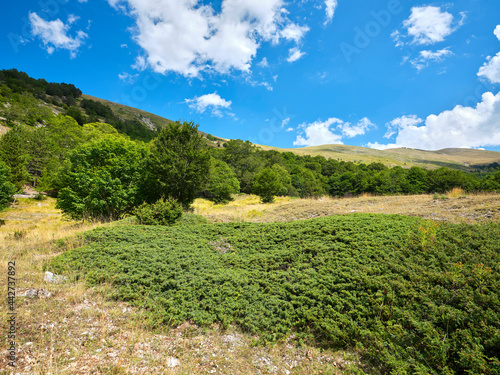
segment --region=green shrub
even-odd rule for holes
[[[180,219],[181,219],[183,212],[182,205],[174,199],[170,198],[166,199],[162,198],[153,204],[144,203],[135,210],[134,212],[140,224],[145,225],[172,225]]]
[[[38,193],[33,199],[40,201],[46,200],[47,198],[46,196],[40,193]]]
[[[178,325],[187,320],[206,327],[218,321],[223,327],[234,323],[245,331],[258,334],[262,342],[274,341],[292,333],[299,339],[310,340],[324,347],[355,350],[364,357],[369,374],[499,374],[500,367],[500,224],[456,225],[394,215],[359,215],[355,214],[284,223],[234,223],[161,227],[119,226],[99,229],[86,233],[88,246],[66,252],[49,264],[49,270],[62,273],[68,269],[81,270],[90,284],[108,282],[114,284],[116,297],[147,309],[153,323]]]

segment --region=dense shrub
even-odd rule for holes
[[[223,327],[235,323],[243,330],[257,334],[263,342],[276,340],[293,332],[298,337],[326,347],[358,351],[368,364],[365,371],[376,374],[499,374],[500,367],[500,224],[476,225],[456,225],[394,215],[348,215],[285,223],[239,223],[162,227],[124,226],[95,230],[87,234],[88,246],[63,253],[49,267],[57,273],[70,269],[83,271],[89,284],[110,283],[115,286],[115,297],[146,308],[158,324],[179,324],[187,320],[206,327],[218,321]]]
[[[176,222],[181,219],[183,212],[182,205],[175,200],[170,198],[166,199],[162,198],[156,202],[151,204],[148,203],[144,203],[134,210],[134,214],[137,218],[139,223],[145,225],[172,225]]]

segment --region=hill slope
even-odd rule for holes
[[[417,166],[432,169],[442,167],[446,167],[454,169],[467,170],[475,169],[479,166],[488,165],[494,163],[500,163],[500,152],[471,149],[452,148],[435,151],[430,151],[402,148],[383,150],[379,150],[355,146],[339,145],[328,145],[314,146],[299,148],[289,148],[283,149],[261,145],[257,146],[264,150],[275,150],[283,152],[292,152],[301,155],[322,156],[335,159],[360,163],[368,163],[379,162],[391,167],[394,166],[401,166],[406,167]]]

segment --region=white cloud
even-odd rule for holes
[[[204,113],[208,108],[212,114],[218,117],[222,117],[223,113],[221,109],[229,109],[232,103],[231,101],[227,101],[219,96],[215,91],[214,93],[205,95],[191,99],[185,99],[185,103],[192,109],[200,113]],[[234,116],[234,114],[228,113],[228,115]]]
[[[500,83],[500,51],[497,55],[492,57],[490,55],[487,59],[487,62],[479,69],[478,76],[483,77],[490,81],[492,83]],[[498,25],[494,31],[495,36],[500,40],[500,25]]]
[[[290,117],[288,117],[282,120],[282,122],[281,127],[285,127],[289,122],[291,120]]]
[[[301,124],[300,126],[305,134],[305,137],[298,135],[296,139],[293,143],[294,146],[314,146],[326,144],[343,144],[341,140],[342,136],[334,133],[330,127],[334,124],[343,122],[336,118],[331,118],[324,122],[319,121],[309,124]]]
[[[263,42],[278,43],[282,40],[298,42],[309,29],[305,26],[296,25],[286,18],[285,0],[222,0],[221,12],[216,12],[211,5],[204,5],[200,0],[108,0],[110,5],[122,10],[135,19],[134,40],[142,47],[147,65],[157,73],[176,72],[185,76],[196,77],[202,71],[212,70],[221,73],[227,73],[234,69],[249,73],[251,64]]]
[[[345,137],[352,138],[356,136],[365,134],[369,129],[376,126],[366,117],[362,118],[356,125],[352,125],[348,122],[344,122],[340,123],[337,127],[341,130],[343,136]]]
[[[313,123],[309,124],[304,123],[298,126],[301,130],[302,134],[299,134],[293,144],[296,146],[314,146],[326,144],[343,144],[342,140],[344,137],[351,138],[356,136],[365,134],[369,129],[376,126],[366,117],[354,125],[337,118],[330,118],[323,122],[319,120]]]
[[[480,71],[476,74],[480,77],[484,77],[492,83],[500,83],[500,51],[496,56],[488,57],[487,62],[478,70]]]
[[[338,1],[336,0],[325,0],[325,3],[326,19],[324,23],[324,25],[327,25],[332,20],[336,9],[338,5]]]
[[[420,127],[422,121],[415,116],[411,118],[415,121],[399,122],[396,140],[393,144],[382,145],[377,143],[370,143],[369,147],[382,149],[386,148],[405,147],[429,150],[436,150],[444,148],[474,148],[500,145],[500,93],[495,95],[489,91],[482,95],[482,100],[475,108],[469,107],[457,106],[451,110],[443,112],[437,115],[430,115]]]
[[[289,50],[289,55],[287,59],[288,62],[290,63],[294,62],[298,60],[303,56],[306,54],[300,50],[298,47],[294,47]]]
[[[87,3],[88,0],[78,0],[79,3]]]
[[[386,135],[385,133],[384,138],[390,138],[400,130],[411,126],[415,126],[420,124],[424,121],[415,115],[411,115],[409,116],[404,116],[394,119],[390,122],[386,124],[387,130]]]
[[[259,66],[264,68],[269,66],[269,65],[268,61],[266,57],[264,57],[258,64]]]
[[[129,73],[125,72],[123,73],[118,74],[118,78],[124,82],[127,83],[133,83],[134,81],[138,76],[138,74],[133,75]]]
[[[139,71],[143,71],[147,68],[147,64],[146,59],[142,56],[137,56],[133,65],[131,65],[131,69],[132,68]]]
[[[497,25],[494,31],[494,35],[500,40],[500,25]]]
[[[293,23],[288,25],[278,34],[283,38],[292,41],[296,42],[297,43],[301,41],[305,34],[309,31],[309,27],[305,26],[300,26],[296,24]],[[277,43],[280,39],[274,39]]]
[[[46,21],[34,12],[29,14],[29,19],[31,26],[31,30],[33,35],[40,38],[44,44],[45,48],[50,55],[58,48],[70,51],[70,56],[74,59],[79,48],[82,44],[84,39],[89,36],[81,30],[78,30],[75,37],[70,37],[68,33],[71,24],[77,21],[79,18],[71,14],[68,18],[67,24],[63,23],[59,18],[53,21]]]
[[[80,17],[77,16],[73,14],[70,14],[68,17],[68,25],[70,25],[77,21]]]
[[[425,6],[421,7],[412,7],[410,17],[403,22],[403,28],[406,29],[406,36],[400,31],[394,31],[391,35],[396,42],[396,46],[400,46],[406,44],[404,40],[410,38],[409,44],[428,45],[444,41],[446,37],[450,35],[461,26],[462,26],[465,18],[465,13],[461,13],[461,20],[457,21],[453,15],[445,11],[442,11],[440,7],[432,6]]]
[[[284,131],[288,132],[292,132],[294,129],[291,127],[288,128]]]
[[[448,47],[443,49],[435,51],[427,50],[420,51],[419,55],[417,58],[410,60],[410,64],[416,69],[420,71],[421,70],[428,66],[430,62],[438,62],[443,61],[445,57],[452,55],[454,54]]]

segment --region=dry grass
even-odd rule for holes
[[[255,337],[240,333],[235,327],[224,331],[215,326],[209,329],[202,329],[186,322],[181,327],[152,331],[142,310],[109,299],[109,286],[88,289],[82,281],[71,281],[61,284],[49,284],[43,281],[42,267],[52,256],[82,244],[77,235],[102,224],[84,224],[63,220],[52,199],[40,202],[22,198],[15,207],[1,213],[0,240],[0,274],[7,276],[7,262],[16,260],[17,357],[15,374],[245,374],[332,374],[351,373],[349,369],[359,366],[359,360],[353,353],[326,351],[307,346],[297,347],[292,337],[271,347],[253,346]],[[11,374],[7,365],[7,303],[0,304],[0,333],[0,374]],[[232,206],[246,213],[263,208],[256,197],[239,197]],[[6,282],[0,285],[0,295],[7,296]],[[28,290],[35,291],[36,297],[30,298],[22,295]],[[208,210],[212,207],[206,202],[196,202]],[[292,202],[288,199],[281,199],[275,204]]]
[[[258,197],[250,195],[239,196],[227,205],[217,205],[199,198],[194,204],[195,212],[204,216],[215,222],[244,221],[257,222],[289,221],[334,215],[357,213],[370,213],[399,214],[455,223],[476,223],[500,220],[500,194],[471,194],[467,195],[460,189],[455,189],[448,193],[446,200],[434,199],[432,195],[400,196],[374,196],[367,194],[353,198],[338,198],[325,197],[318,199],[305,199],[277,198],[274,204],[261,204]]]

